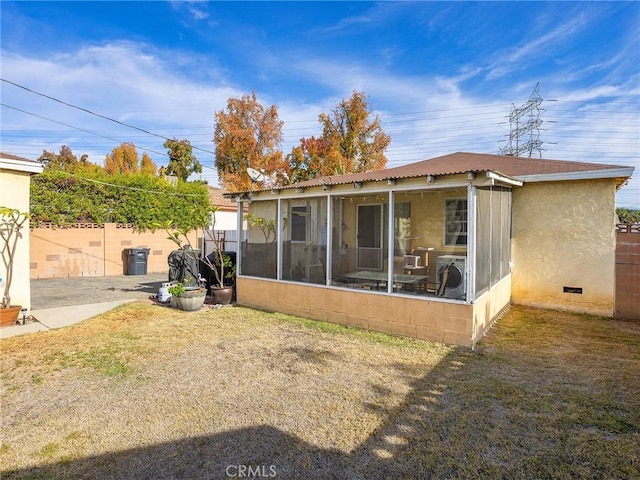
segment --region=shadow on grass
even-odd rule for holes
[[[523,331],[508,340],[508,348],[496,353],[496,345],[477,352],[460,348],[454,349],[433,368],[421,373],[398,364],[397,371],[409,380],[410,392],[398,406],[389,409],[373,404],[365,406],[381,414],[385,420],[363,443],[350,452],[322,448],[269,425],[257,426],[84,458],[64,460],[31,468],[4,472],[3,479],[57,478],[166,479],[270,478],[293,479],[348,479],[569,478],[640,478],[640,464],[632,459],[640,433],[636,401],[615,393],[605,401],[606,382],[596,389],[587,371],[581,379],[576,377],[593,362],[600,364],[601,358],[594,358],[586,343],[578,344],[586,349],[585,356],[563,365],[566,354],[554,346],[528,342],[541,351],[548,364],[533,356],[518,353],[530,335],[529,328],[551,328],[549,337],[570,345],[580,324],[568,321],[560,332],[556,321],[546,323],[537,317],[535,321],[521,322],[502,329],[502,339],[515,327]],[[598,342],[611,342],[602,355],[616,359],[624,349],[608,354],[622,339],[610,338],[610,330],[606,330],[607,336],[595,336]],[[613,405],[626,422],[624,428],[607,420]],[[637,358],[637,341],[631,337],[628,358]],[[302,358],[309,358],[308,350],[291,351]],[[385,385],[372,385],[384,395]],[[588,406],[598,399],[603,401],[597,408]],[[311,361],[323,361],[314,355]],[[592,418],[582,419],[591,411]]]
[[[57,478],[118,479],[210,479],[246,477],[251,473],[251,477],[300,478],[327,478],[326,472],[331,472],[335,464],[341,460],[341,453],[317,449],[303,441],[270,426],[258,426],[207,436],[194,437],[172,442],[73,460],[22,470],[4,472],[3,479]]]
[[[461,350],[446,358],[425,376],[412,382],[414,391],[397,407],[384,412],[387,420],[367,441],[352,452],[321,448],[269,425],[251,427],[212,435],[187,438],[176,441],[89,457],[61,460],[55,463],[24,469],[3,471],[2,479],[33,479],[40,478],[63,479],[176,479],[263,478],[299,479],[392,478],[430,478],[428,465],[414,464],[413,459],[405,459],[395,466],[404,449],[418,431],[415,426],[424,421],[430,410],[419,407],[432,401],[439,402],[437,390],[446,388],[442,380],[459,364],[461,356],[472,354]],[[412,471],[406,471],[408,461],[413,464]]]

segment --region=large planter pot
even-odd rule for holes
[[[202,288],[190,289],[187,287],[187,291],[177,296],[172,296],[176,298],[175,299],[176,306],[181,310],[186,311],[195,311],[200,310],[204,303],[206,295],[206,289]]]
[[[21,310],[22,306],[18,305],[18,306],[13,305],[8,308],[0,308],[0,327],[6,327],[15,325],[17,321],[18,316]]]
[[[228,286],[226,287],[211,287],[211,293],[213,304],[230,305],[233,295],[233,286]]]

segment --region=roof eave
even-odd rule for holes
[[[634,167],[616,167],[616,168],[592,170],[578,171],[555,173],[550,173],[523,175],[513,175],[517,179],[527,183],[534,182],[562,181],[581,180],[616,178],[621,178],[625,179],[631,177],[634,171]]]
[[[519,187],[523,185],[523,181],[519,179],[493,171],[486,171],[486,177],[493,181]]]
[[[33,174],[38,174],[42,172],[44,167],[42,164],[28,160],[22,160],[12,159],[1,157],[0,160],[0,169],[17,171],[22,172]]]

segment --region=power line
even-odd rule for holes
[[[70,128],[93,135],[110,140],[120,143],[124,143],[116,139],[97,133],[61,122],[54,120],[50,118],[20,109],[3,103],[0,103],[1,106],[11,109],[39,118]],[[163,153],[142,147],[139,149],[146,151],[156,154],[161,155],[168,155],[167,153]],[[138,147],[134,143],[134,146]]]
[[[514,156],[519,156],[526,152],[531,159],[534,150],[537,150],[539,158],[542,158],[542,143],[540,140],[540,127],[542,123],[540,116],[542,99],[539,93],[539,82],[527,102],[523,105],[519,107],[512,106],[512,110],[509,119],[510,131],[506,146],[500,149],[499,153],[503,155]],[[521,123],[521,118],[527,118],[526,124]],[[521,141],[524,137],[526,141]]]
[[[59,173],[71,176],[81,180],[103,185],[108,186],[130,190],[139,191],[149,193],[167,195],[182,197],[201,197],[201,194],[183,194],[164,191],[152,190],[115,184],[110,183],[88,178],[86,177],[82,177],[73,173],[58,169],[51,168],[50,170]]]
[[[174,140],[164,136],[120,121],[112,118],[92,111],[88,109],[71,104],[40,92],[35,91],[29,88],[2,78],[0,80],[29,92],[43,97],[62,104],[69,107],[73,108],[118,124],[162,139],[171,141]],[[215,155],[215,152],[197,147],[192,145],[192,149],[198,150]]]

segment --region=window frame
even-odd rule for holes
[[[307,225],[311,212],[311,205],[291,205],[290,210],[291,223],[290,232],[290,241],[293,243],[307,243]],[[302,234],[302,238],[298,238],[300,233]]]
[[[468,199],[464,197],[456,197],[444,199],[444,212],[443,217],[444,221],[443,230],[443,245],[451,247],[468,247],[468,228],[469,224],[468,213],[469,213],[468,206]],[[464,226],[459,231],[449,230],[450,224],[458,224]],[[454,211],[448,206],[454,202],[458,205]],[[459,241],[451,242],[453,238],[459,239],[463,237],[465,242],[461,243]],[[462,219],[456,218],[459,216],[457,212],[464,212],[464,218]],[[457,208],[462,202],[464,205],[464,210]],[[454,216],[451,216],[452,212]]]

